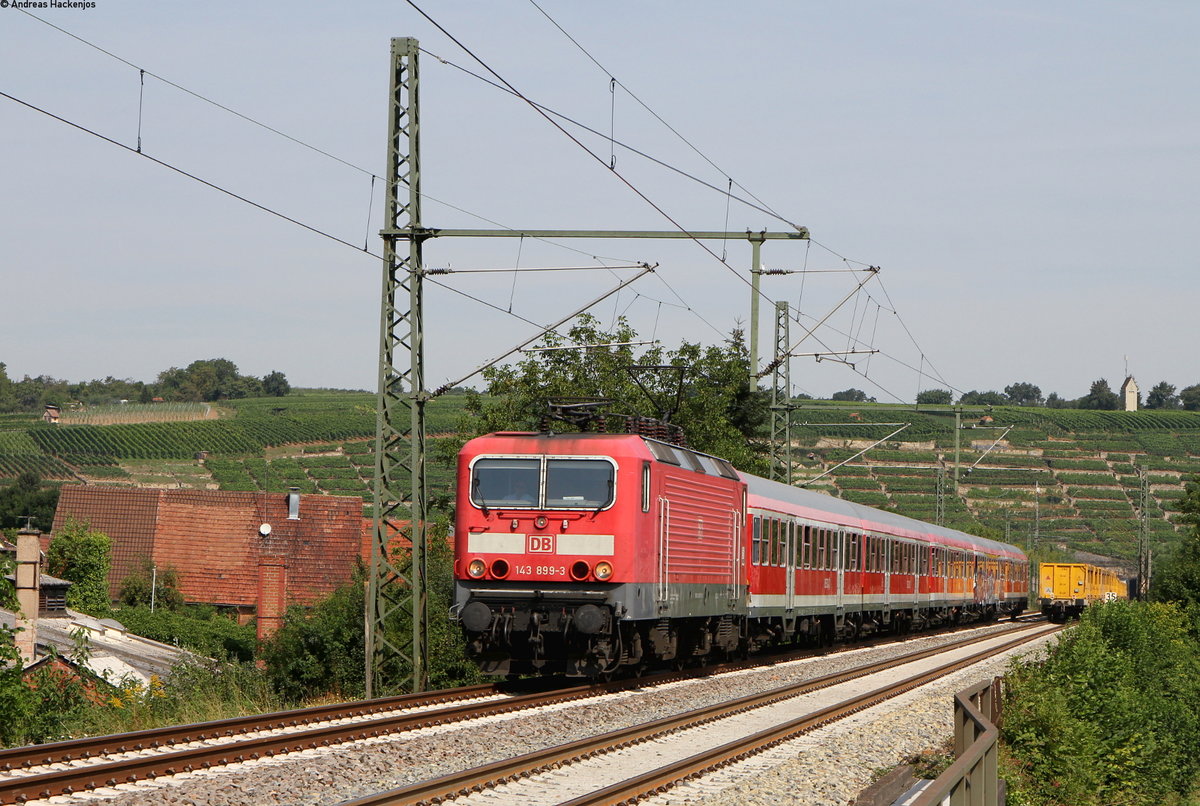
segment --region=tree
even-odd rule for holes
[[[58,485],[44,485],[39,475],[31,471],[24,471],[13,482],[0,487],[0,528],[16,528],[24,525],[24,516],[33,516],[32,525],[47,528],[52,524],[60,490]]]
[[[286,396],[290,391],[290,385],[282,372],[278,371],[272,371],[262,379],[262,386],[264,394],[268,396],[275,396],[279,397]]]
[[[157,389],[160,396],[166,399],[198,402],[259,396],[263,393],[262,382],[253,376],[244,376],[239,373],[236,364],[226,358],[193,361],[184,369],[173,367],[158,374]]]
[[[0,623],[0,714],[4,714],[4,718],[0,720],[0,746],[11,746],[24,743],[24,724],[33,706],[31,693],[28,687],[24,684],[22,663],[15,642],[15,631]]]
[[[1151,596],[1157,600],[1200,606],[1200,482],[1194,479],[1185,484],[1185,493],[1178,505],[1182,515],[1179,521],[1192,527],[1174,553],[1165,562],[1161,562],[1152,579]]]
[[[364,682],[365,654],[362,618],[364,603],[364,574],[360,571],[352,582],[339,588],[325,600],[310,608],[295,606],[289,608],[280,629],[265,642],[260,651],[273,687],[281,696],[292,702],[327,694],[346,699],[361,698],[365,690]]]
[[[157,569],[149,557],[142,556],[138,567],[121,582],[119,590],[119,600],[126,606],[150,606],[152,601],[156,609],[178,610],[184,603],[184,598],[179,589],[179,574],[177,569],[169,564]]]
[[[629,344],[611,348],[540,350],[515,364],[492,367],[484,371],[488,397],[469,393],[460,433],[462,439],[496,430],[526,430],[537,427],[550,399],[562,398],[598,398],[607,401],[608,412],[647,417],[669,416],[670,422],[680,425],[691,447],[723,457],[749,472],[766,470],[761,453],[750,440],[761,436],[767,419],[767,394],[748,385],[749,363],[742,332],[736,330],[722,345],[706,347],[686,342],[673,352],[656,345],[637,355]],[[612,332],[602,329],[594,316],[583,315],[572,325],[566,337],[548,333],[540,342],[547,347],[637,342],[637,332],[622,318]],[[443,442],[443,450],[456,452],[462,441]],[[635,366],[672,366],[667,370],[630,370]],[[570,424],[556,423],[555,430],[571,430]]]
[[[930,389],[918,393],[916,400],[916,404],[928,404],[947,405],[952,402],[953,396],[949,390],[935,389]]]
[[[1020,406],[1037,406],[1043,402],[1042,393],[1039,387],[1031,383],[1025,382],[1020,382],[1009,385],[1004,389],[1004,393],[1010,403]]]
[[[1069,804],[1073,806],[1151,806],[1188,802],[1200,769],[1200,715],[1192,708],[1180,708],[1178,703],[1195,702],[1200,695],[1200,680],[1194,624],[1185,610],[1164,604],[1120,601],[1089,606],[1077,626],[1064,635],[1038,662],[1017,662],[1007,671],[1002,736],[1015,762],[1010,768],[1009,802],[1028,804]]]
[[[1063,399],[1056,392],[1052,392],[1047,397],[1045,403],[1046,407],[1056,409],[1062,409],[1071,407],[1071,402]]]
[[[50,574],[75,583],[68,589],[67,604],[75,609],[94,615],[107,615],[110,609],[108,578],[111,561],[111,540],[105,533],[90,529],[90,523],[69,518],[66,524],[52,540],[47,553],[47,569]]]
[[[1121,405],[1120,397],[1112,391],[1106,379],[1101,378],[1093,382],[1088,395],[1078,401],[1079,409],[1104,410],[1118,410]]]
[[[958,402],[962,405],[1003,405],[1008,399],[999,392],[993,391],[988,391],[984,392],[972,390],[963,394]]]
[[[1145,409],[1174,409],[1179,407],[1179,398],[1175,393],[1177,388],[1164,380],[1155,385],[1148,393],[1146,400]]]
[[[867,396],[864,391],[854,388],[850,388],[833,394],[830,399],[834,401],[857,402],[875,402],[875,399]]]
[[[1185,410],[1194,411],[1200,410],[1200,383],[1181,389],[1179,395],[1182,406]]]

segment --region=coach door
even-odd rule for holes
[[[658,537],[658,577],[656,589],[656,601],[660,610],[668,608],[670,595],[669,576],[669,544],[670,522],[670,501],[665,498],[659,498]]]
[[[732,541],[731,552],[731,571],[730,580],[727,590],[727,595],[731,607],[735,606],[740,597],[743,584],[743,573],[744,549],[742,541],[742,534],[744,518],[742,512],[735,510],[730,510],[731,526],[729,532]]]
[[[785,530],[784,560],[786,581],[785,588],[785,608],[789,613],[795,609],[796,584],[796,556],[798,541],[797,533],[798,531],[796,523],[792,521],[784,522]]]
[[[875,538],[880,541],[879,560],[881,573],[883,581],[883,598],[884,610],[890,612],[892,603],[891,582],[891,562],[893,541],[884,537]]]
[[[831,561],[836,574],[836,582],[835,605],[839,612],[844,605],[845,575],[843,558],[845,549],[845,532],[840,529],[832,532],[833,543]]]

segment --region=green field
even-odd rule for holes
[[[963,408],[958,444],[959,483],[955,488],[955,421],[953,411],[858,404],[814,404],[793,412],[793,455],[797,458],[797,478],[811,478],[830,471],[836,496],[924,519],[935,518],[940,473],[945,524],[1028,546],[1036,540],[1126,559],[1136,555],[1140,521],[1141,472],[1148,475],[1147,530],[1153,541],[1173,541],[1177,537],[1175,503],[1189,478],[1200,473],[1200,412],[1170,411],[1110,412],[1012,407]],[[911,424],[894,437],[853,459],[860,451],[905,423]],[[1007,426],[1014,427],[997,443]]]
[[[1200,469],[1200,413],[1179,411],[1109,412],[1006,407],[963,410],[958,449],[959,482],[954,487],[955,421],[952,411],[863,404],[815,404],[793,412],[793,452],[798,480],[826,474],[813,489],[927,520],[937,518],[939,494],[945,524],[1028,546],[1036,539],[1117,557],[1134,556],[1140,525],[1141,473],[1149,473],[1148,530],[1154,541],[1173,541],[1183,483]],[[304,492],[359,496],[369,506],[374,474],[375,394],[360,392],[309,391],[278,397],[220,402],[218,419],[102,425],[48,425],[35,416],[0,414],[0,481],[30,470],[49,480],[131,486],[285,492],[294,486]],[[432,401],[426,411],[431,450],[427,474],[434,500],[453,495],[453,466],[436,450],[441,440],[455,431],[464,409],[465,395],[445,395]],[[909,423],[898,435],[856,457],[857,453],[900,427],[893,423]],[[1014,426],[998,444],[1003,427]]]
[[[369,503],[374,474],[375,394],[360,392],[314,391],[275,397],[220,402],[218,419],[181,420],[177,418],[204,404],[165,404],[162,413],[151,404],[127,408],[115,406],[93,413],[92,421],[115,420],[114,424],[47,424],[30,415],[0,415],[0,481],[30,470],[48,479],[126,486],[285,492],[293,486],[304,492],[359,496]],[[427,432],[432,435],[455,431],[466,397],[448,394],[432,401],[427,408]],[[453,469],[431,458],[427,474],[432,495],[447,495],[453,487]],[[127,422],[142,413],[149,422]],[[431,448],[439,438],[430,437]]]

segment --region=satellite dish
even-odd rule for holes
[[[261,536],[265,537],[269,535],[272,530],[272,526],[268,523],[262,523],[259,527],[258,531]]]

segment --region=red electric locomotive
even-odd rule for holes
[[[638,434],[494,433],[468,442],[459,455],[454,613],[466,635],[470,655],[490,674],[540,673],[597,676],[653,664],[749,653],[767,644],[803,640],[821,642],[884,630],[894,632],[970,618],[1020,614],[1028,604],[1028,561],[1018,548],[742,473],[723,459]]]

